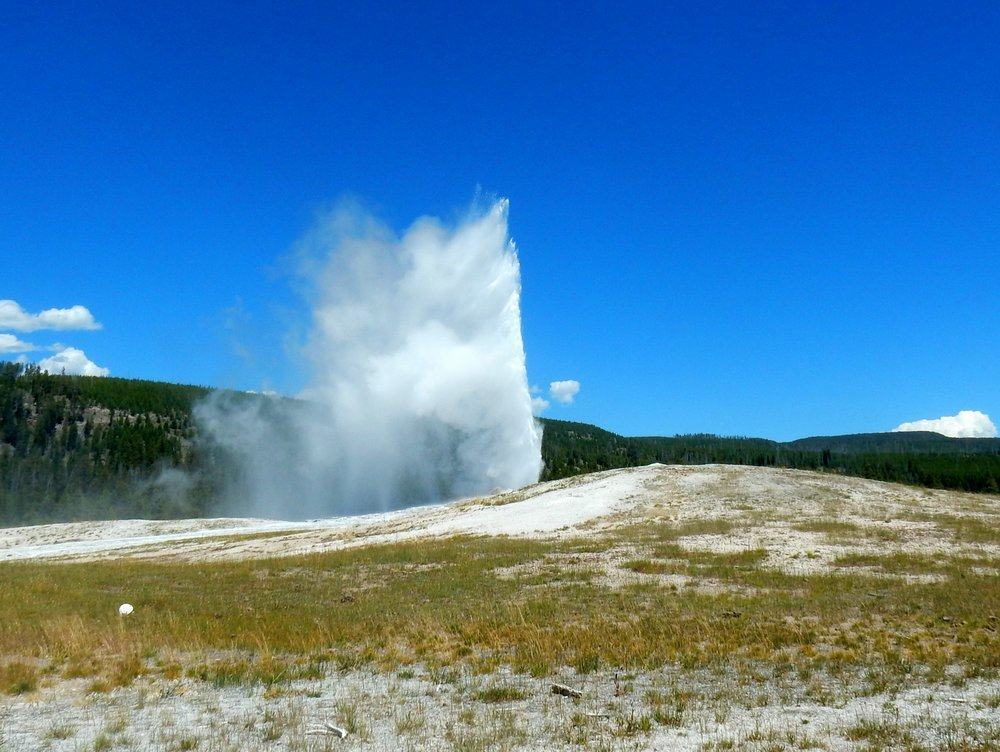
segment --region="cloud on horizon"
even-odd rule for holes
[[[110,370],[100,366],[90,360],[82,350],[72,347],[65,347],[55,354],[38,362],[38,366],[43,370],[51,374],[58,374],[92,376],[110,376]]]
[[[552,381],[549,386],[549,393],[551,398],[564,405],[572,404],[575,396],[580,392],[580,382],[575,380]]]
[[[23,353],[33,351],[39,348],[35,345],[21,340],[14,335],[5,333],[0,333],[0,354],[15,353]]]
[[[43,330],[99,330],[101,325],[87,308],[81,305],[74,305],[68,308],[50,308],[34,314],[27,312],[15,300],[3,299],[0,303],[0,328],[24,332]]]
[[[905,422],[894,428],[892,432],[929,431],[956,438],[992,438],[998,435],[997,428],[988,415],[980,411],[968,410],[963,410],[952,416],[945,416],[935,419],[925,419],[909,422]]]
[[[534,396],[531,400],[532,412],[536,417],[550,407],[550,402],[542,397],[538,396]]]

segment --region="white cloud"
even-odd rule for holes
[[[580,383],[575,380],[565,380],[561,381],[554,381],[549,384],[549,395],[555,400],[563,404],[571,404],[575,396],[580,390]]]
[[[52,374],[57,374],[93,376],[108,376],[110,373],[109,369],[99,366],[88,358],[82,350],[72,347],[66,347],[54,355],[39,361],[38,365],[42,370]]]
[[[0,333],[0,354],[11,353],[22,353],[31,351],[37,349],[36,345],[20,340],[13,334]]]
[[[0,328],[27,332],[41,330],[95,330],[101,328],[101,324],[96,321],[90,311],[82,305],[75,305],[68,308],[50,308],[35,314],[25,311],[15,300],[5,299],[0,301]]]
[[[536,416],[550,407],[550,402],[539,396],[535,396],[531,398],[532,413]]]
[[[964,410],[952,416],[945,416],[935,419],[925,419],[909,422],[905,422],[892,430],[896,432],[917,431],[930,431],[953,437],[993,438],[997,436],[997,428],[987,414],[980,411]]]

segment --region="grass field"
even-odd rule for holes
[[[821,570],[786,571],[767,548],[702,544],[741,540],[760,519],[752,514],[678,522],[654,515],[556,539],[461,537],[395,543],[283,558],[189,563],[127,559],[70,563],[30,562],[0,565],[0,693],[8,694],[0,730],[28,698],[64,692],[93,707],[128,709],[139,698],[181,687],[199,696],[255,698],[264,705],[254,727],[242,729],[238,747],[224,746],[232,737],[210,727],[186,730],[184,738],[138,737],[128,722],[117,732],[61,726],[45,731],[49,748],[225,749],[279,743],[290,749],[327,748],[334,740],[305,733],[310,702],[331,699],[330,682],[382,688],[418,698],[388,704],[356,693],[323,710],[356,730],[338,745],[389,749],[394,738],[415,749],[643,748],[665,735],[694,749],[1000,749],[1000,532],[995,525],[951,515],[919,520],[954,544],[955,553],[897,551],[876,522],[785,521],[839,551]],[[844,713],[835,723],[731,723],[760,709],[787,708],[790,703]],[[583,702],[550,697],[546,690],[553,679],[592,688]],[[121,619],[115,609],[124,600],[136,605],[134,615]],[[938,712],[953,699],[962,716]],[[928,706],[926,718],[911,712],[920,702]],[[434,698],[446,692],[445,709]]]

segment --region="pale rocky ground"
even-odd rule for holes
[[[319,681],[295,682],[276,693],[245,687],[216,688],[195,680],[142,680],[110,694],[87,695],[82,679],[52,687],[27,700],[0,704],[0,749],[69,751],[102,749],[234,752],[246,750],[522,750],[702,750],[863,749],[845,737],[845,730],[869,720],[903,731],[932,751],[963,739],[994,744],[973,749],[997,749],[1000,744],[999,687],[986,681],[969,681],[959,688],[943,685],[923,686],[892,693],[869,693],[831,679],[825,683],[831,695],[818,701],[792,678],[760,677],[759,683],[748,683],[745,676],[694,674],[663,670],[635,676],[601,673],[575,676],[572,672],[553,678],[581,688],[585,695],[577,701],[550,693],[550,680],[504,674],[484,677],[454,672],[389,674],[374,672],[339,673]],[[646,693],[683,691],[692,695],[676,727],[652,722],[647,734],[640,726],[653,710]],[[482,702],[475,693],[498,684],[518,688],[523,698],[504,702]],[[349,730],[347,737],[315,733],[326,722]]]
[[[870,720],[908,735],[928,749],[1000,750],[1000,683],[974,677],[924,681],[915,675],[906,686],[886,689],[867,677],[808,677],[693,672],[670,667],[634,675],[607,671],[540,678],[502,673],[477,676],[459,669],[430,671],[419,668],[404,672],[336,671],[316,681],[297,681],[268,692],[259,687],[219,687],[191,678],[140,677],[132,686],[101,695],[87,692],[87,680],[50,679],[31,694],[0,698],[0,750],[392,750],[592,749],[597,750],[866,749],[865,743],[849,740],[848,729]],[[399,540],[465,534],[558,537],[605,534],[651,518],[687,524],[728,520],[732,530],[686,536],[678,542],[686,548],[718,551],[767,550],[766,566],[790,572],[822,572],[844,553],[915,553],[931,555],[997,557],[1000,545],[958,541],[928,516],[942,515],[1000,525],[1000,498],[938,491],[825,474],[766,468],[719,466],[650,466],[546,483],[491,497],[362,517],[293,523],[234,519],[84,523],[0,530],[0,560],[144,557],[189,560],[282,556]],[[567,561],[556,555],[542,566],[601,568],[612,587],[658,576],[625,571],[619,564],[644,552],[626,541],[620,548]],[[675,723],[648,722],[661,706],[648,692],[685,698]],[[854,524],[863,534],[841,540],[802,527],[829,521]],[[516,688],[517,699],[485,702],[476,693],[497,685]],[[555,680],[584,690],[579,701],[552,695],[548,689]],[[350,729],[347,739],[309,733],[323,721]],[[662,575],[662,584],[685,585],[681,575]]]
[[[679,523],[725,519],[739,524],[732,533],[685,538],[685,546],[715,551],[767,548],[771,564],[791,572],[827,569],[833,553],[843,553],[843,547],[830,544],[825,534],[798,530],[795,526],[808,521],[834,521],[879,528],[879,535],[861,537],[851,551],[886,553],[887,549],[916,553],[1000,553],[997,546],[959,545],[940,534],[933,522],[909,518],[943,513],[995,523],[1000,522],[1000,501],[998,497],[919,488],[830,474],[771,468],[718,465],[690,466],[651,465],[553,481],[487,497],[370,515],[298,522],[219,518],[173,521],[136,520],[74,523],[0,529],[0,561],[45,558],[76,559],[126,556],[193,560],[285,556],[401,540],[464,534],[565,537],[613,528],[653,517]]]

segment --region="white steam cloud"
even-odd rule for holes
[[[945,416],[935,419],[925,419],[903,423],[892,430],[896,432],[919,431],[929,431],[956,438],[991,438],[997,436],[997,428],[988,415],[980,411],[964,410],[952,416]]]
[[[312,369],[310,383],[297,400],[220,393],[199,407],[196,415],[211,440],[235,462],[231,505],[245,513],[298,518],[374,511],[522,486],[537,480],[541,469],[540,432],[532,414],[521,331],[519,263],[507,229],[507,202],[503,200],[450,228],[429,217],[418,221],[400,237],[361,211],[341,210],[323,222],[303,243],[312,314],[312,328],[305,354]]]

